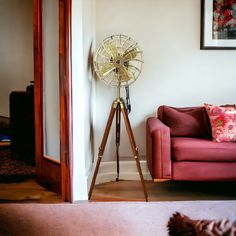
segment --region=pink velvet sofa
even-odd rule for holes
[[[166,106],[160,106],[157,111],[158,117],[152,117],[147,119],[146,128],[146,137],[147,161],[150,172],[153,179],[165,179],[189,181],[236,181],[236,143],[232,142],[228,142],[216,143],[211,140],[211,130],[208,117],[204,107],[177,108]]]

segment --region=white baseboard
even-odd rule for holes
[[[115,181],[117,176],[117,172],[116,167],[117,166],[116,161],[111,161],[113,162],[101,162],[97,176],[96,180],[96,184],[104,183],[106,182]],[[119,179],[126,180],[140,180],[139,173],[138,173],[135,160],[132,161],[120,161],[119,165],[120,163]],[[141,160],[140,162],[143,176],[145,180],[150,180],[152,179],[147,166],[147,162],[145,160]],[[89,175],[88,178],[88,186],[90,186],[96,163],[94,163],[92,170]]]

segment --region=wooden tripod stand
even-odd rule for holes
[[[144,194],[146,202],[147,200],[148,202],[148,197],[146,188],[140,164],[139,157],[138,148],[137,148],[131,127],[127,112],[124,102],[122,98],[118,97],[117,99],[113,101],[113,102],[108,120],[106,126],[102,141],[99,150],[98,157],[95,169],[90,188],[89,193],[89,201],[91,198],[92,192],[94,187],[98,171],[103,155],[110,130],[115,113],[116,113],[116,143],[117,165],[117,177],[116,179],[118,182],[119,178],[119,156],[120,134],[120,114],[122,113],[126,128],[131,146],[132,150],[136,163],[139,174],[141,181]]]

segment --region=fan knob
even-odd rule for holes
[[[124,65],[124,62],[122,57],[118,56],[114,59],[113,65],[114,64],[115,67],[119,68]]]

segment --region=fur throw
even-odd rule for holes
[[[169,236],[236,236],[236,222],[232,223],[228,220],[224,219],[225,220],[194,220],[178,212],[176,212],[170,219],[167,226],[169,232]]]

